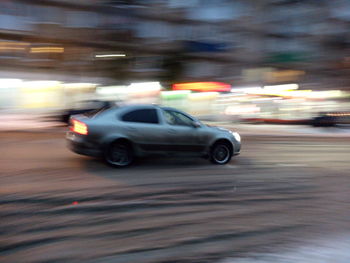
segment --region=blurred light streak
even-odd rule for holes
[[[158,82],[141,82],[139,83],[132,83],[128,86],[128,90],[129,94],[136,96],[149,96],[158,95],[162,88],[161,84]]]
[[[33,89],[33,90],[37,89],[44,90],[48,90],[52,88],[55,88],[61,84],[61,82],[59,81],[25,81],[24,83],[23,81],[22,87],[26,89]]]
[[[16,42],[0,41],[0,50],[3,51],[14,51],[18,50],[22,51],[26,50],[26,49],[29,45],[29,43]]]
[[[136,88],[135,89],[139,88],[141,89],[150,88],[154,88],[161,89],[162,88],[160,82],[134,82],[136,83],[131,83],[129,86],[130,89]]]
[[[164,99],[178,99],[187,98],[188,95],[191,94],[191,91],[184,90],[182,91],[165,91],[161,92],[161,97]]]
[[[67,84],[63,84],[63,87],[68,90],[81,90],[94,89],[96,88],[98,84],[96,83],[65,83]]]
[[[227,92],[231,91],[231,85],[229,84],[224,83],[220,82],[192,82],[188,83],[181,83],[173,84],[173,90],[188,90],[206,92]]]
[[[60,107],[62,104],[62,86],[60,81],[27,81],[20,84],[20,92],[21,90],[20,98],[21,104],[20,106],[27,109],[52,108]]]
[[[343,96],[345,94],[339,90],[329,90],[325,91],[314,91],[307,97],[314,99],[321,99],[334,98],[338,98]]]
[[[126,54],[104,54],[104,55],[102,54],[100,55],[95,55],[96,58],[106,58],[121,57],[126,57]]]
[[[350,113],[328,113],[330,114],[326,114],[326,116],[339,117],[341,117],[350,116]]]
[[[16,42],[4,41],[0,41],[0,46],[19,46],[26,47],[30,44],[29,43],[21,42]]]
[[[296,90],[300,87],[299,86],[298,84],[284,84],[282,85],[276,85],[264,86],[264,88],[265,90],[278,91],[292,90]]]
[[[30,53],[62,53],[64,52],[64,48],[62,47],[33,47],[31,48],[30,49]]]
[[[256,87],[235,87],[231,89],[231,92],[236,93],[245,93],[245,94],[253,92],[260,91],[262,90],[262,87],[258,86]]]
[[[3,88],[9,88],[18,86],[22,84],[24,82],[20,79],[0,79],[0,89]]]
[[[225,110],[225,114],[228,115],[234,115],[251,114],[260,112],[261,109],[256,105],[236,105],[234,106],[228,106]]]
[[[19,50],[23,51],[27,49],[24,47],[4,47],[0,46],[0,51],[14,51]]]
[[[205,92],[201,93],[193,93],[188,95],[188,98],[191,100],[199,101],[208,100],[213,100],[217,98],[218,97],[218,93],[216,92]]]
[[[97,94],[106,95],[123,94],[124,94],[128,93],[127,86],[102,86],[97,88],[96,91]]]

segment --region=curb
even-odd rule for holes
[[[301,120],[292,120],[274,119],[255,118],[248,118],[246,119],[242,119],[241,121],[249,123],[258,123],[269,124],[280,125],[278,124],[285,125],[310,125],[312,124],[312,120],[307,119]]]

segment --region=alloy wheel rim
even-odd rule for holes
[[[113,164],[121,166],[125,166],[129,164],[130,162],[130,154],[126,146],[120,145],[115,145],[111,147],[109,157],[109,161]]]
[[[227,146],[225,145],[218,145],[214,150],[213,156],[215,161],[218,163],[225,163],[229,158],[229,150]]]

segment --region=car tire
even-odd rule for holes
[[[133,162],[134,158],[132,147],[129,143],[125,142],[120,142],[116,141],[118,142],[114,142],[107,147],[105,151],[105,161],[111,166],[120,168],[128,166]]]
[[[214,164],[222,165],[226,164],[231,160],[232,156],[232,145],[231,147],[228,143],[222,142],[217,142],[212,146],[210,154],[210,161]]]

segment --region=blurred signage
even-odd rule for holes
[[[264,81],[265,79],[265,77],[268,73],[273,71],[275,69],[266,67],[267,68],[256,68],[246,69],[242,71],[242,75],[244,80],[248,82],[257,82]]]
[[[20,88],[21,96],[21,107],[29,109],[30,108],[34,109],[35,108],[39,109],[40,108],[44,108],[59,107],[62,103],[62,86],[60,82],[56,81],[29,81],[23,83]]]
[[[307,58],[306,54],[300,53],[294,52],[296,53],[289,52],[291,53],[279,53],[271,54],[268,59],[268,62],[275,63],[286,63],[299,62],[303,62],[307,60]]]
[[[191,52],[220,52],[227,51],[228,49],[228,45],[224,43],[210,43],[206,42],[190,41],[186,41],[185,43],[185,47],[186,51]]]
[[[271,83],[275,82],[279,82],[298,81],[305,73],[304,71],[296,70],[282,70],[280,71],[275,71],[267,72],[265,76],[265,79],[266,81]]]
[[[252,82],[265,82],[272,83],[283,82],[287,82],[298,81],[305,73],[304,71],[298,70],[277,70],[273,68],[269,68],[265,67],[267,68],[259,68],[247,69],[242,71],[243,78],[245,81]]]
[[[182,83],[174,84],[173,86],[173,90],[187,90],[205,92],[230,92],[231,88],[231,85],[226,83],[218,82],[192,82],[188,83]]]

